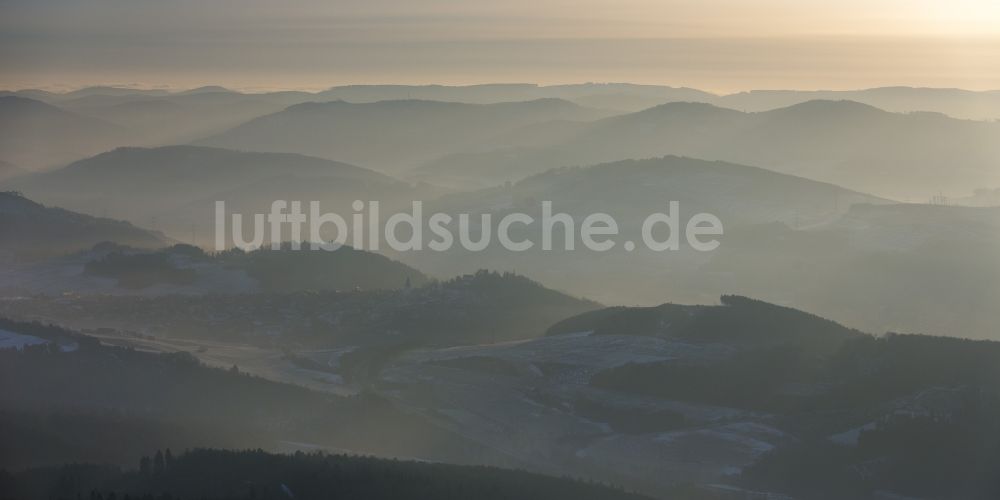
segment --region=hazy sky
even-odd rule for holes
[[[285,0],[0,0],[0,87],[72,88],[93,84],[189,87],[212,83],[243,89],[318,89],[348,83],[439,83],[628,81],[692,86],[718,92],[759,88],[851,88],[887,85],[942,86],[1000,90],[1000,0],[453,0]]]

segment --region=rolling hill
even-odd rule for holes
[[[62,165],[76,159],[98,153],[116,146],[127,145],[133,136],[129,130],[103,120],[71,112],[37,100],[13,96],[0,96],[0,159],[33,170]]]
[[[11,321],[0,317],[0,331],[20,334],[37,344],[0,351],[0,397],[4,410],[0,417],[18,428],[1,430],[6,441],[0,464],[6,470],[81,460],[133,466],[138,455],[149,451],[136,448],[144,444],[163,448],[206,445],[240,448],[294,449],[325,448],[372,454],[471,463],[478,448],[466,445],[460,437],[430,426],[420,418],[402,413],[377,396],[342,397],[250,375],[238,366],[208,367],[186,350],[158,352],[106,345],[94,337],[50,325]],[[66,421],[96,433],[65,432]]]
[[[144,230],[123,221],[94,217],[62,209],[43,206],[15,192],[0,192],[0,254],[6,258],[25,259],[36,259],[69,253],[89,248],[100,242],[109,241],[146,248],[168,245],[170,240],[160,233]]]
[[[1000,249],[1000,209],[897,204],[893,205],[856,205],[842,217],[832,222],[798,230],[775,224],[744,228],[727,233],[725,243],[685,285],[690,288],[720,288],[814,311],[871,331],[891,331],[999,339],[995,323],[1000,320],[990,298],[1000,293],[1000,275],[995,256]]]
[[[764,111],[818,99],[829,100],[849,100],[867,104],[891,112],[904,112],[926,111],[946,114],[955,118],[977,120],[995,120],[1000,117],[1000,91],[976,91],[948,88],[883,87],[869,89],[838,91],[825,90],[811,91],[783,90],[757,90],[726,95],[707,101],[719,106],[748,111]]]
[[[740,296],[725,296],[713,306],[662,305],[648,308],[616,307],[584,313],[554,325],[545,337],[524,342],[412,350],[386,364],[376,388],[404,407],[409,406],[439,425],[544,468],[579,470],[665,498],[748,498],[785,495],[808,499],[877,498],[875,491],[912,495],[934,490],[939,496],[984,499],[999,490],[991,470],[998,458],[992,451],[1000,440],[992,421],[1000,412],[996,362],[1000,359],[1000,343],[914,335],[870,335],[805,312]],[[695,483],[705,487],[672,494],[671,486]],[[951,450],[947,458],[938,452],[940,446]]]
[[[684,244],[677,252],[656,252],[642,248],[640,227],[648,215],[667,211],[672,200],[679,203],[681,224],[698,212],[712,213],[721,219],[726,233],[720,239],[722,248],[740,250],[728,237],[742,228],[773,224],[801,229],[835,222],[857,204],[884,204],[884,200],[833,185],[737,164],[671,156],[647,160],[627,160],[588,167],[555,169],[508,186],[448,195],[424,207],[427,212],[469,213],[476,222],[482,213],[490,213],[495,222],[509,212],[524,212],[536,220],[525,229],[514,225],[513,240],[531,237],[536,245],[525,253],[504,250],[495,242],[482,252],[467,252],[457,246],[448,252],[406,252],[395,257],[433,274],[444,275],[474,271],[485,262],[494,267],[527,273],[546,284],[606,303],[645,304],[668,301],[702,303],[730,290],[721,275],[702,273],[702,268],[717,252],[697,253]],[[587,215],[600,212],[614,217],[620,229],[615,248],[603,253],[589,252],[578,239],[576,251],[544,251],[540,247],[542,201],[552,201],[553,212],[572,214],[578,226]],[[561,228],[557,225],[554,249],[563,248]],[[630,240],[640,244],[635,252],[625,250],[622,243]]]
[[[630,114],[602,119],[587,125],[567,139],[543,147],[501,148],[455,159],[446,158],[430,162],[412,173],[432,183],[438,175],[453,181],[464,176],[471,184],[486,179],[501,182],[511,179],[509,173],[540,172],[552,167],[591,164],[628,158],[646,158],[671,154],[754,165],[894,198],[926,200],[942,192],[949,195],[966,195],[976,189],[1000,184],[1000,172],[995,165],[1000,153],[1000,124],[955,119],[935,113],[889,113],[870,106],[848,101],[812,101],[770,111],[747,113],[700,103],[671,103]]]
[[[503,251],[496,243],[482,252],[409,252],[397,257],[434,274],[466,272],[485,261],[495,267],[527,273],[549,286],[570,290],[606,303],[649,304],[662,302],[707,303],[720,294],[737,293],[813,311],[870,331],[899,331],[998,339],[993,323],[998,320],[988,300],[999,292],[995,254],[999,246],[998,209],[893,203],[832,185],[740,165],[667,156],[661,159],[618,162],[591,167],[556,169],[504,187],[446,196],[429,208],[450,213],[492,214],[494,222],[509,212],[525,212],[536,219],[529,227],[514,226],[513,240],[532,237],[536,247],[524,252]],[[682,243],[679,251],[655,252],[642,247],[638,225],[651,213],[666,211],[668,201],[679,201],[681,225],[698,211],[717,215],[725,228],[717,250],[697,253]],[[555,252],[539,250],[541,201],[553,201],[553,212],[572,214],[578,227],[585,216],[599,211],[613,215],[620,228],[614,249],[598,253],[585,249],[578,238],[575,251],[563,251],[561,226],[556,226]],[[638,243],[635,252],[622,248],[625,240]]]
[[[276,455],[258,451],[232,451],[200,449],[186,452],[175,458],[171,453],[169,466],[161,463],[154,477],[154,459],[143,457],[149,467],[145,472],[125,471],[97,465],[68,466],[62,470],[52,469],[33,470],[19,475],[5,489],[25,500],[44,499],[59,495],[75,496],[85,492],[102,492],[143,497],[155,491],[172,498],[199,498],[214,500],[252,498],[335,498],[348,496],[374,500],[463,500],[473,497],[484,500],[641,500],[650,498],[603,485],[492,467],[474,467],[340,455]]]
[[[219,133],[254,118],[279,111],[290,105],[307,100],[297,93],[244,94],[220,88],[205,87],[190,91],[165,95],[138,93],[116,94],[93,94],[56,101],[60,107],[78,113],[97,118],[128,128],[136,137],[135,146],[155,146],[187,143],[206,136]]]
[[[93,286],[67,290],[74,298],[63,300],[60,290],[30,289],[0,295],[4,297],[34,296],[30,301],[0,301],[2,314],[19,318],[40,318],[80,328],[107,326],[133,331],[162,333],[175,338],[246,342],[266,346],[294,344],[324,350],[350,347],[360,359],[379,354],[381,349],[399,350],[424,345],[461,345],[529,339],[543,335],[548,326],[564,318],[601,307],[597,303],[550,289],[520,275],[482,271],[443,281],[432,281],[420,272],[376,254],[346,248],[333,252],[301,252],[264,250],[251,253],[206,255],[189,248],[173,248],[156,254],[117,250],[90,260],[86,268],[64,273],[120,281],[119,290]],[[221,273],[241,273],[250,286],[239,287],[224,283],[213,288],[206,284]],[[192,278],[189,284],[168,281],[170,277],[183,278]],[[357,374],[341,372],[346,378]]]
[[[727,233],[748,225],[776,223],[799,227],[832,222],[847,212],[852,205],[862,203],[888,203],[878,198],[828,184],[743,165],[671,156],[645,160],[627,160],[593,166],[556,169],[523,180],[512,185],[444,196],[425,207],[426,212],[470,213],[476,221],[482,213],[490,213],[494,223],[508,213],[523,212],[535,218],[530,226],[513,225],[512,238],[517,241],[530,236],[536,245],[525,253],[503,250],[496,241],[482,252],[467,252],[457,246],[448,252],[407,252],[396,257],[435,274],[470,272],[484,261],[495,267],[527,273],[547,284],[610,303],[646,303],[668,300],[701,302],[726,291],[722,289],[710,294],[675,295],[694,291],[670,281],[666,277],[694,273],[714,252],[700,253],[683,244],[678,252],[659,253],[642,248],[641,225],[650,214],[667,212],[670,202],[678,202],[680,223],[703,211],[719,217]],[[553,212],[572,214],[578,227],[589,214],[606,213],[614,217],[620,229],[615,248],[599,254],[584,249],[578,237],[575,251],[561,252],[544,251],[540,247],[542,201],[551,201]],[[563,248],[561,227],[556,226],[554,249]],[[634,253],[622,248],[625,240],[640,244]],[[593,274],[595,259],[599,259],[601,277]],[[728,245],[726,234],[721,239],[723,247]]]
[[[557,168],[529,177],[511,185],[445,196],[435,204],[450,213],[476,212],[495,207],[500,211],[518,209],[537,211],[542,200],[551,201],[555,209],[582,216],[596,212],[605,212],[617,217],[620,224],[639,223],[650,213],[665,210],[668,201],[677,201],[687,213],[709,211],[732,225],[778,221],[806,225],[831,220],[846,212],[853,204],[884,203],[889,201],[834,185],[754,167],[721,161],[710,161],[678,156],[665,156],[659,158],[617,161],[584,167]]]
[[[28,173],[28,172],[8,162],[0,161],[0,181],[9,178]]]
[[[171,146],[159,148],[121,148],[73,163],[61,169],[14,179],[2,185],[9,189],[16,189],[35,199],[84,212],[110,215],[169,232],[179,239],[191,240],[193,230],[195,240],[206,245],[213,241],[212,225],[214,221],[215,201],[226,201],[228,212],[265,213],[273,200],[321,201],[323,210],[348,214],[353,200],[382,200],[388,205],[400,200],[420,199],[424,192],[387,176],[352,165],[294,154],[253,153],[194,146]]]
[[[361,85],[336,87],[317,94],[325,100],[341,99],[352,102],[370,102],[395,99],[420,99],[477,103],[486,103],[527,100],[541,98],[561,98],[586,106],[598,108],[633,112],[672,102],[700,102],[749,112],[770,110],[814,100],[848,100],[860,102],[892,112],[906,112],[925,111],[943,113],[959,119],[992,120],[1000,118],[1000,91],[973,91],[949,88],[886,87],[852,90],[757,90],[727,94],[715,94],[691,88],[619,83],[587,83],[578,84],[542,86],[527,84],[454,86]]]
[[[218,135],[202,140],[197,144],[255,151],[292,152],[339,160],[389,172],[397,172],[448,154],[489,145],[492,139],[516,128],[534,123],[555,120],[587,120],[609,115],[608,113],[586,108],[558,99],[540,99],[532,101],[489,104],[474,104],[413,100],[385,101],[358,104],[341,101],[297,104],[277,113],[255,119]]]

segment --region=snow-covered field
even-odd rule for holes
[[[346,383],[340,375],[322,371],[306,369],[295,364],[282,350],[246,344],[205,340],[181,339],[162,337],[137,337],[91,333],[104,343],[111,345],[127,346],[141,351],[170,353],[175,352],[188,352],[209,366],[226,369],[236,366],[242,372],[261,377],[302,386],[315,390],[346,396],[357,394],[358,389]],[[297,353],[305,357],[331,357],[347,352],[351,348]]]
[[[173,294],[240,293],[252,293],[260,290],[259,284],[244,271],[210,263],[192,262],[181,259],[174,263],[180,268],[196,270],[198,278],[195,283],[188,285],[157,284],[140,289],[123,288],[113,279],[85,273],[85,264],[95,257],[88,252],[37,263],[23,264],[0,261],[0,295],[10,296],[39,294],[58,295],[67,293],[84,294],[110,294],[155,296]]]
[[[406,354],[385,368],[376,389],[403,406],[448,429],[535,468],[554,474],[598,477],[611,482],[648,482],[647,487],[654,490],[675,482],[696,479],[705,482],[724,480],[790,437],[767,424],[768,416],[740,410],[618,393],[590,387],[589,379],[601,370],[631,362],[711,360],[731,356],[731,347],[723,344],[696,344],[649,337],[577,333],[511,343],[414,351]],[[631,433],[615,431],[608,423],[578,413],[576,405],[582,399],[623,411],[669,412],[683,416],[688,423],[670,431]]]
[[[768,451],[792,438],[771,426],[769,415],[743,410],[615,392],[589,386],[591,377],[599,371],[631,362],[715,360],[732,356],[732,345],[682,342],[652,337],[616,335],[594,335],[583,332],[516,342],[408,351],[387,364],[370,388],[395,403],[399,408],[486,447],[504,459],[550,474],[595,478],[614,483],[639,485],[652,492],[680,481],[723,482]],[[156,351],[188,351],[209,365],[226,368],[236,365],[243,372],[341,395],[356,394],[359,388],[347,384],[338,372],[340,359],[352,347],[294,352],[295,357],[308,359],[313,363],[300,364],[280,350],[256,346],[160,338],[102,337],[102,341]],[[581,414],[578,405],[582,399],[625,414],[662,412],[682,416],[685,423],[675,428],[636,432],[621,431],[600,416]]]
[[[22,349],[26,346],[42,344],[49,342],[44,339],[33,336],[20,334],[1,329],[0,330],[0,349],[6,349],[13,348]]]

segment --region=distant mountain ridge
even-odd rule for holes
[[[729,232],[724,244],[686,285],[688,289],[712,287],[713,278],[723,290],[808,309],[870,331],[896,331],[996,339],[997,312],[989,300],[1000,292],[1000,270],[995,263],[1000,247],[1000,209],[908,204],[878,205],[854,205],[844,216],[831,222],[797,230],[776,224],[753,226]]]
[[[28,172],[8,162],[0,161],[0,181],[9,178],[28,173]]]
[[[788,223],[811,224],[832,220],[844,213],[854,204],[892,203],[886,200],[835,185],[755,167],[722,161],[709,161],[687,157],[670,155],[656,158],[616,161],[581,167],[555,168],[506,186],[448,195],[434,202],[435,206],[451,212],[478,212],[487,207],[499,207],[498,212],[516,209],[537,211],[541,200],[552,201],[553,209],[581,215],[598,211],[616,215],[622,224],[638,223],[652,211],[665,210],[668,201],[677,201],[687,213],[706,211],[717,215],[732,225],[780,221]]]
[[[74,112],[95,117],[129,128],[135,135],[134,146],[158,146],[185,143],[221,132],[253,118],[279,111],[285,107],[303,101],[297,93],[245,94],[214,87],[205,87],[185,92],[169,94],[124,94],[118,95],[90,94],[70,99],[54,101],[56,105]]]
[[[753,165],[899,199],[918,197],[928,199],[939,192],[966,194],[978,188],[1000,184],[1000,171],[996,167],[996,158],[1000,157],[1000,123],[959,120],[935,113],[889,113],[865,104],[848,101],[811,101],[768,111],[748,113],[701,103],[670,103],[633,113],[590,122],[567,139],[544,146],[497,149],[464,156],[461,161],[437,160],[412,171],[432,183],[436,177],[478,179],[511,180],[508,171],[521,175],[560,166],[591,164],[628,158],[647,158],[670,154]]]
[[[951,88],[925,88],[899,86],[852,90],[819,90],[813,91],[791,90],[757,90],[742,92],[722,96],[710,101],[717,105],[748,111],[761,111],[789,106],[798,103],[817,99],[836,100],[851,100],[867,104],[891,112],[909,112],[926,111],[943,113],[958,119],[993,120],[1000,118],[1000,90],[974,91]]]
[[[858,101],[893,112],[933,111],[964,119],[989,120],[1000,118],[1000,90],[975,91],[955,88],[931,88],[899,86],[849,90],[758,89],[727,94],[713,93],[691,88],[659,85],[643,85],[611,82],[556,85],[518,84],[484,84],[460,86],[438,85],[355,85],[336,86],[319,92],[281,91],[241,94],[266,98],[281,97],[300,101],[341,100],[353,102],[372,102],[385,100],[418,99],[486,104],[499,102],[527,100],[552,97],[570,100],[582,105],[631,112],[670,102],[704,102],[745,111],[765,111],[817,99]],[[94,87],[63,93],[32,89],[13,91],[0,91],[0,95],[16,95],[54,103],[87,96],[100,95],[107,97],[170,97],[196,93],[223,92],[238,93],[215,84],[193,89],[173,91],[107,87]]]
[[[480,104],[416,100],[381,101],[361,104],[342,101],[304,103],[291,106],[280,112],[254,119],[221,134],[197,142],[197,144],[255,151],[295,152],[344,161],[388,172],[397,172],[450,153],[488,145],[493,138],[525,125],[552,120],[588,120],[608,115],[609,113],[582,107],[565,100],[548,98],[530,101]]]
[[[215,201],[225,201],[229,212],[254,210],[255,214],[267,211],[274,200],[321,201],[325,211],[348,213],[353,199],[382,200],[389,204],[400,200],[418,199],[422,196],[416,188],[380,173],[343,163],[295,154],[279,153],[255,153],[196,146],[171,146],[159,148],[121,148],[76,162],[58,170],[11,179],[2,185],[7,188],[21,190],[29,196],[46,202],[89,213],[106,213],[148,226],[156,226],[188,239],[193,225],[201,226],[201,241],[206,244],[214,240],[209,231],[214,219]]]
[[[840,187],[754,167],[677,157],[629,160],[593,166],[555,169],[505,186],[445,196],[429,208],[450,213],[491,213],[495,221],[511,212],[524,212],[535,218],[535,225],[511,236],[516,241],[523,236],[535,238],[537,248],[522,253],[491,249],[475,254],[460,252],[410,252],[402,259],[435,274],[465,272],[486,258],[496,267],[517,269],[550,286],[571,290],[608,304],[709,303],[722,294],[753,296],[778,304],[807,309],[869,331],[897,331],[996,338],[994,309],[987,302],[1000,292],[995,255],[1000,251],[1000,209],[897,203]],[[717,215],[725,228],[717,250],[701,253],[682,248],[675,252],[650,252],[642,247],[637,226],[651,213],[666,211],[668,201],[678,201],[681,224],[698,211]],[[545,252],[537,249],[540,206],[542,200],[553,201],[553,212],[573,214],[577,224],[588,214],[599,212],[613,215],[620,228],[614,249],[595,255],[578,244],[574,251]],[[627,252],[621,244],[628,240],[638,243],[635,251]],[[561,249],[562,235],[558,226],[553,248]]]
[[[91,155],[129,142],[131,135],[129,131],[119,126],[103,120],[71,112],[37,100],[13,96],[0,96],[0,159],[30,169],[36,169],[57,166],[78,158]]]
[[[398,257],[428,272],[443,275],[473,271],[484,259],[501,268],[527,273],[549,286],[575,291],[605,303],[641,303],[679,301],[702,303],[728,291],[724,275],[701,275],[702,267],[718,253],[733,246],[730,235],[766,224],[799,229],[835,222],[857,204],[885,204],[891,201],[829,184],[749,166],[674,156],[658,158],[620,161],[590,166],[554,169],[502,187],[446,195],[424,206],[426,211],[454,214],[469,213],[475,221],[482,213],[490,213],[494,223],[509,213],[524,213],[534,218],[533,226],[512,232],[512,239],[533,238],[534,248],[524,252],[509,252],[496,245],[476,253],[455,248],[447,252],[409,252]],[[720,239],[722,249],[717,252],[696,252],[684,243],[678,251],[653,252],[642,245],[641,226],[651,214],[668,212],[671,202],[677,202],[680,232],[690,217],[703,212],[718,216],[726,233]],[[600,212],[614,217],[620,233],[612,239],[617,245],[607,252],[595,253],[585,249],[578,237],[574,251],[543,251],[540,247],[542,201],[551,201],[553,212],[571,214],[578,230],[585,217]],[[564,248],[561,228],[556,226],[553,249]],[[600,261],[601,278],[592,274],[595,258]],[[634,253],[625,249],[626,240],[637,244]]]

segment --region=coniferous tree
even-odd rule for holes
[[[162,451],[158,450],[155,456],[153,464],[153,472],[155,476],[159,476],[163,474],[164,470],[164,457]]]

